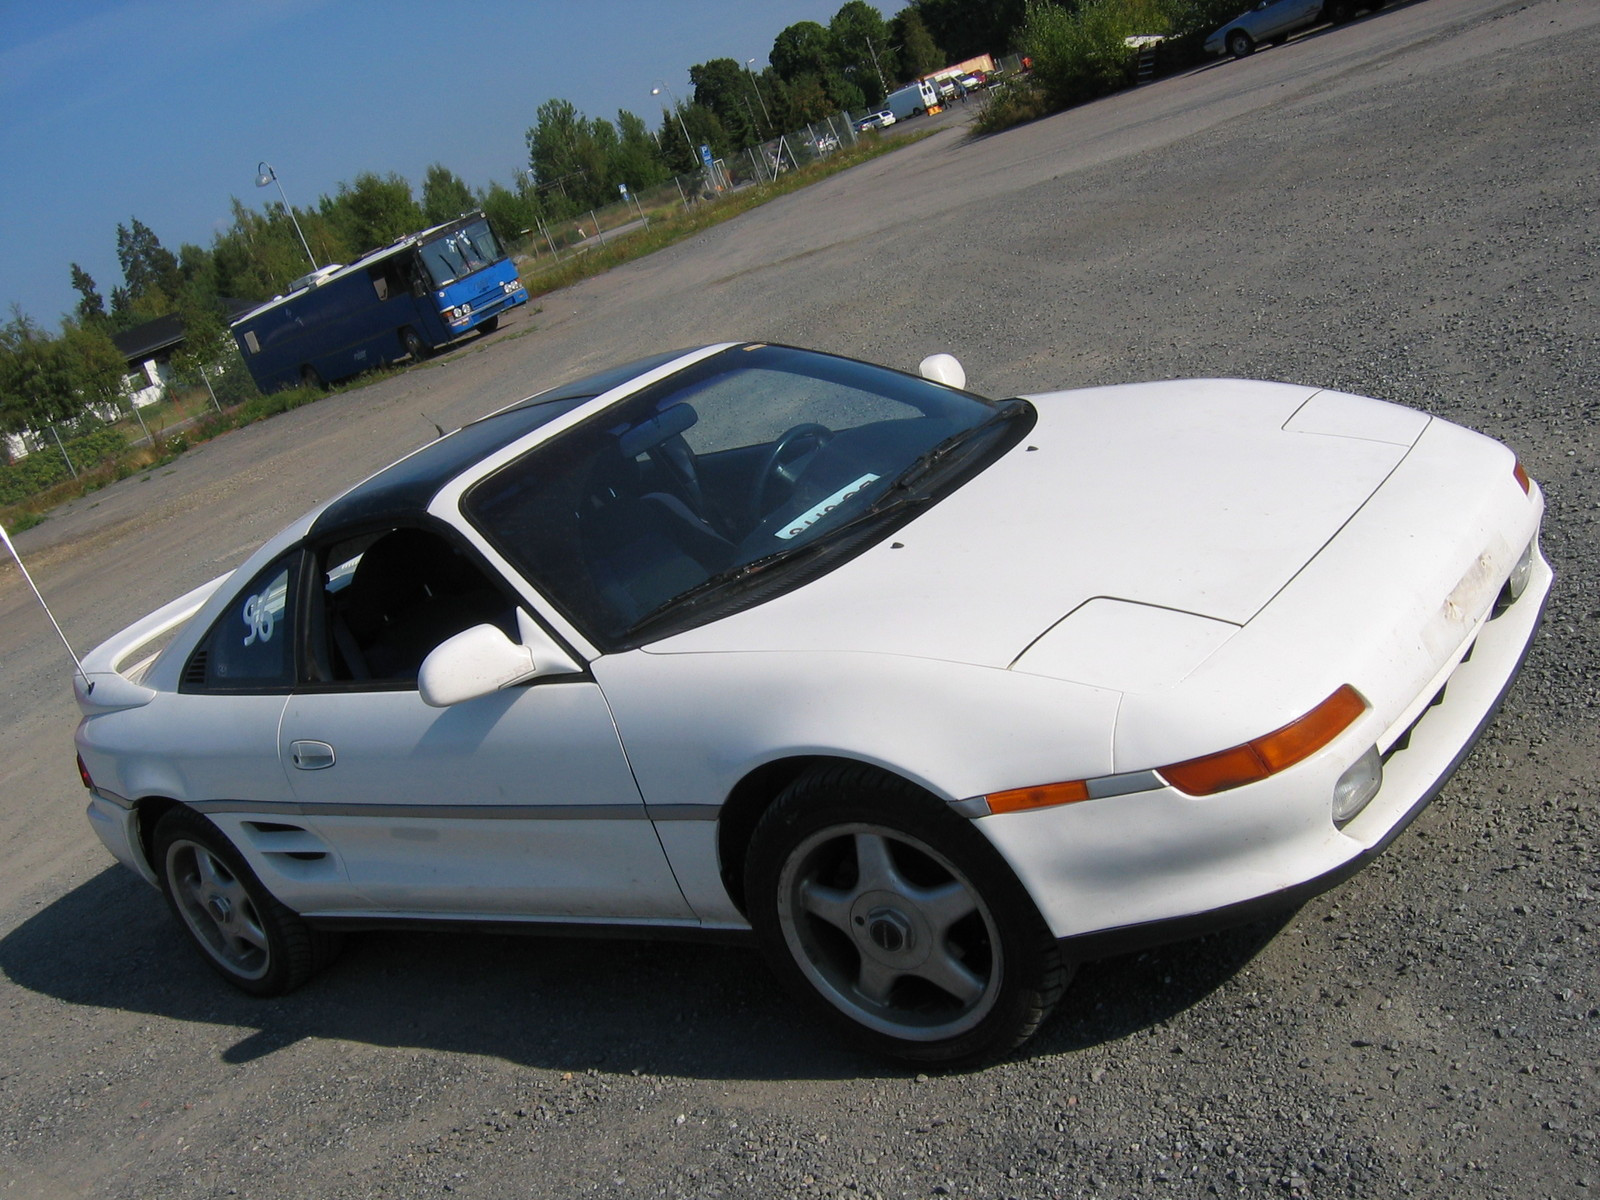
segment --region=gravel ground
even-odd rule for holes
[[[288,999],[255,1002],[218,984],[184,946],[155,893],[112,864],[84,824],[68,739],[74,718],[58,646],[11,569],[0,587],[0,1197],[712,1197],[1583,1196],[1600,1194],[1595,832],[1600,418],[1600,5],[1591,0],[1425,0],[984,140],[952,128],[641,262],[549,297],[494,336],[421,368],[217,440],[169,466],[77,502],[18,539],[70,633],[85,646],[226,567],[297,512],[450,425],[572,373],[660,348],[728,337],[771,337],[907,366],[933,350],[953,350],[988,394],[1176,376],[1237,375],[1326,384],[1418,405],[1508,441],[1547,490],[1545,546],[1559,573],[1544,631],[1502,714],[1440,798],[1372,868],[1274,922],[1084,967],[1055,1019],[1014,1059],[983,1071],[921,1076],[860,1057],[783,996],[749,951],[715,946],[391,933],[357,938],[339,965]]]

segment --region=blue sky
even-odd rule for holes
[[[254,186],[258,160],[272,163],[292,204],[305,209],[363,171],[401,173],[418,193],[426,166],[439,161],[477,188],[497,179],[508,184],[527,163],[525,135],[543,101],[560,95],[592,118],[630,109],[656,125],[661,102],[649,94],[658,79],[687,100],[689,66],[715,57],[754,58],[760,70],[778,32],[797,20],[829,21],[841,0],[286,0],[0,0],[0,320],[8,320],[14,303],[51,331],[76,304],[68,264],[80,263],[106,297],[122,281],[115,254],[116,226],[140,218],[175,253],[183,242],[206,246],[228,222],[231,197],[260,209],[278,192]]]

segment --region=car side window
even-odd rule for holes
[[[295,683],[295,634],[292,604],[300,556],[298,551],[267,567],[236,595],[189,660],[183,678],[183,690],[232,691],[270,691],[288,689]]]
[[[321,584],[312,599],[311,675],[313,682],[373,686],[414,686],[422,660],[444,640],[478,624],[495,624],[514,639],[516,632],[515,607],[475,561],[436,532],[408,527],[379,530],[331,544],[318,556]]]

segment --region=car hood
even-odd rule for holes
[[[1040,419],[1024,440],[986,470],[885,540],[821,578],[752,608],[648,646],[650,653],[799,651],[821,649],[942,659],[998,668],[1013,667],[1031,647],[1054,643],[1045,673],[1092,682],[1073,662],[1105,653],[1105,638],[1134,638],[1198,661],[1259,612],[1342,527],[1391,473],[1429,422],[1427,415],[1375,400],[1300,386],[1203,379],[1029,395]]]

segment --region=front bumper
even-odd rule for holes
[[[1514,680],[1538,626],[1553,576],[1542,554],[1536,553],[1532,577],[1521,599],[1498,617],[1482,621],[1428,693],[1434,699],[1406,728],[1385,730],[1372,712],[1307,761],[1265,781],[1208,797],[1190,797],[1171,788],[983,819],[975,822],[1012,865],[1055,936],[1077,957],[1090,958],[1181,938],[1247,921],[1265,911],[1297,903],[1342,881],[1379,853],[1438,793],[1486,726]],[[1330,798],[1337,778],[1375,742],[1386,754],[1382,788],[1343,829],[1333,823]]]

